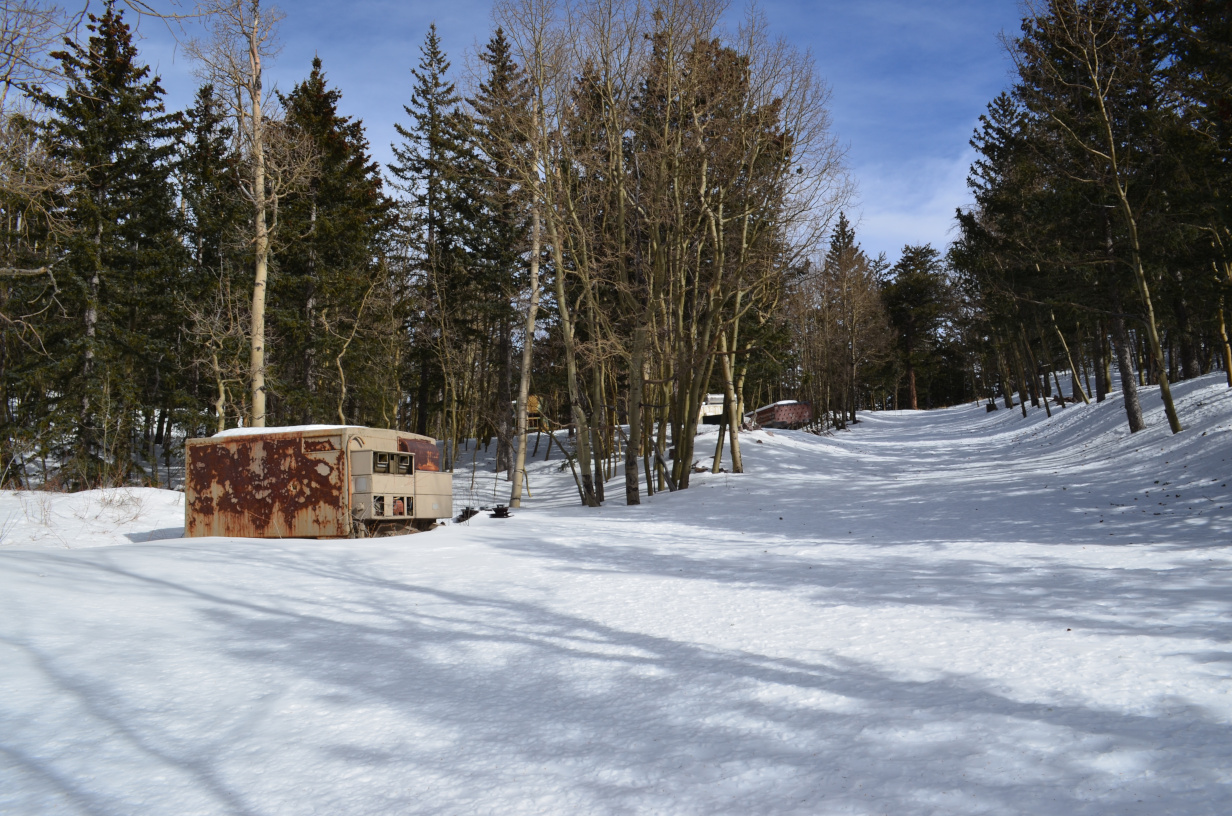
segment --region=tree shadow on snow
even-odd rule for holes
[[[1048,562],[1020,565],[971,558],[937,559],[883,552],[872,558],[783,553],[753,548],[726,555],[703,556],[696,552],[678,553],[651,546],[625,546],[582,540],[565,543],[539,540],[501,543],[498,548],[547,561],[553,568],[584,573],[597,571],[733,584],[753,588],[800,591],[820,606],[874,607],[910,606],[954,608],[992,621],[1030,620],[1097,634],[1201,639],[1223,643],[1232,642],[1232,633],[1225,623],[1232,615],[1232,574],[1217,582],[1206,565],[1174,566],[1168,569],[1109,569]]]
[[[189,562],[176,581],[107,560],[30,554],[16,564],[54,577],[62,584],[176,600],[195,611],[202,669],[268,677],[271,695],[298,695],[302,717],[322,706],[329,714],[327,726],[301,730],[299,747],[312,761],[295,795],[350,803],[347,812],[432,813],[527,810],[564,812],[803,813],[854,811],[908,813],[1155,813],[1162,803],[1204,812],[1229,798],[1223,775],[1232,729],[1180,706],[1157,718],[1073,705],[1018,702],[973,678],[950,675],[922,681],[896,677],[854,661],[777,658],[629,631],[503,594],[501,585],[482,595],[409,582],[339,551],[254,550],[168,554]],[[49,686],[77,701],[117,739],[134,744],[156,765],[177,768],[225,814],[261,811],[219,769],[237,759],[225,740],[187,746],[174,738],[210,703],[192,700],[135,730],[132,724],[144,701],[119,694],[103,677],[71,676],[30,643],[19,643],[37,663]],[[1092,763],[1092,757],[1150,754],[1132,780]],[[262,575],[260,596],[226,585],[225,577]],[[50,786],[60,771],[46,753],[33,761]],[[0,739],[4,750],[35,757],[37,748]],[[346,724],[373,720],[380,726],[373,736]],[[632,566],[665,572],[668,561]],[[703,570],[708,565],[685,560],[678,569]],[[116,812],[103,802],[81,812]],[[380,782],[379,807],[366,793]],[[567,563],[559,551],[540,554]],[[1166,771],[1184,768],[1183,781]],[[772,571],[759,578],[776,586]]]

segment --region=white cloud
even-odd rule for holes
[[[870,256],[884,251],[891,261],[895,260],[904,245],[929,243],[941,250],[955,238],[955,208],[969,206],[971,197],[965,181],[975,153],[969,148],[957,157],[928,157],[909,164],[868,164],[854,169],[854,175],[859,182],[861,207],[856,236]]]

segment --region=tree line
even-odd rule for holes
[[[1018,73],[1012,87],[991,102],[971,143],[978,155],[969,177],[975,206],[958,214],[959,236],[949,255],[964,298],[974,306],[980,389],[988,397],[999,393],[1010,408],[1015,390],[1025,415],[1027,402],[1047,407],[1060,371],[1071,373],[1072,400],[1103,400],[1118,377],[1131,432],[1145,427],[1138,389],[1156,383],[1171,431],[1183,430],[1170,385],[1221,368],[1232,371],[1226,309],[1232,278],[1232,237],[1228,193],[1232,184],[1232,6],[1204,0],[1051,0],[1030,3],[1019,34],[1006,40]]]
[[[853,191],[827,109],[828,89],[805,54],[770,38],[756,14],[730,32],[716,0],[501,0],[472,75],[459,82],[433,26],[420,46],[387,167],[374,162],[362,122],[348,117],[320,59],[286,94],[266,87],[279,13],[257,0],[203,1],[197,36],[184,43],[202,82],[189,109],[168,113],[159,81],[142,61],[121,4],[111,0],[65,39],[61,20],[35,3],[6,5],[3,34],[0,305],[0,382],[5,404],[4,483],[83,487],[119,483],[168,484],[179,440],[235,426],[331,423],[392,427],[437,436],[452,469],[465,439],[492,443],[518,503],[532,424],[561,443],[583,504],[599,505],[623,470],[623,500],[687,487],[695,468],[743,470],[739,436],[747,410],[784,398],[811,402],[817,431],[848,427],[864,409],[933,407],[981,398],[1047,399],[1058,361],[1108,382],[1102,337],[1129,354],[1152,350],[1141,304],[1157,304],[1163,360],[1141,365],[1143,378],[1167,378],[1187,353],[1209,368],[1219,301],[1196,236],[1224,228],[1171,214],[1197,212],[1200,185],[1162,192],[1181,175],[1151,164],[1151,185],[1134,176],[1094,185],[1095,155],[1078,140],[1098,136],[1091,99],[1070,100],[1084,123],[1044,111],[1076,83],[1052,78],[1058,55],[1044,48],[1044,16],[1029,17],[1015,52],[1042,96],[1024,84],[995,102],[976,137],[975,208],[960,214],[961,238],[949,249],[909,245],[895,262],[865,254],[845,214]],[[1156,65],[1167,79],[1169,112],[1210,84],[1196,39]],[[714,393],[724,402],[715,450],[696,448],[701,405]],[[1174,155],[1144,141],[1129,151],[1117,140],[1119,173]],[[1185,118],[1168,132],[1200,154],[1219,127]],[[1166,5],[1130,18],[1162,43]],[[1171,202],[1165,214],[1150,214],[1136,196]],[[1139,230],[1137,255],[1127,242],[1128,210]],[[1185,172],[1217,173],[1214,154]],[[1180,248],[1194,257],[1168,267]]]

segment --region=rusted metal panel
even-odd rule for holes
[[[341,449],[342,445],[342,439],[341,435],[332,435],[316,438],[304,437],[304,452],[316,452],[335,451]]]
[[[412,453],[415,457],[415,469],[419,471],[440,472],[441,468],[441,453],[433,441],[421,438],[413,438],[402,436],[398,437],[398,452]]]
[[[812,406],[807,403],[792,401],[783,401],[757,409],[752,415],[753,419],[759,426],[769,428],[798,428],[808,423],[813,417]]]
[[[187,447],[185,492],[186,504],[186,536],[220,535],[250,537],[341,537],[350,534],[346,465],[341,434],[312,437],[272,434],[267,435],[227,437],[219,439],[192,440]]]

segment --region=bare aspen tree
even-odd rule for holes
[[[324,309],[319,319],[325,331],[342,342],[335,357],[335,365],[339,379],[339,394],[336,412],[341,425],[347,425],[345,410],[347,395],[347,383],[343,360],[361,325],[364,311],[376,285],[375,282],[368,287],[353,319],[351,328],[344,339],[340,330],[343,319],[339,316],[330,316]]]
[[[205,304],[184,304],[190,322],[186,330],[198,351],[194,364],[206,370],[215,389],[212,403],[216,433],[226,429],[232,387],[243,387],[249,380],[245,350],[250,320],[243,302],[233,295],[225,277],[220,280],[212,302]],[[243,411],[237,411],[237,418],[243,415]]]
[[[494,16],[509,36],[516,57],[530,84],[531,102],[530,115],[516,120],[521,132],[509,136],[524,142],[528,149],[520,154],[529,160],[512,169],[519,171],[521,185],[527,191],[532,218],[528,286],[525,295],[527,305],[515,416],[516,448],[509,505],[519,508],[524,481],[528,432],[528,407],[538,309],[541,294],[540,263],[542,252],[542,212],[546,204],[544,187],[546,178],[545,161],[550,130],[546,117],[559,66],[558,44],[552,39],[556,4],[550,0],[504,0],[495,5]]]
[[[66,22],[64,11],[56,5],[49,5],[31,0],[6,0],[0,8],[0,114],[8,115],[10,91],[15,87],[42,80],[53,70],[46,61],[49,50],[62,36]]]
[[[576,430],[580,491],[586,504],[598,504],[618,464],[617,413],[622,401],[629,426],[623,460],[626,504],[640,503],[639,458],[645,467],[648,486],[688,487],[701,404],[717,372],[722,382],[735,471],[740,472],[739,428],[750,345],[740,327],[753,314],[760,323],[779,306],[786,271],[830,222],[850,190],[842,171],[842,154],[829,131],[824,87],[806,59],[784,45],[768,43],[763,20],[753,15],[734,40],[718,33],[726,5],[716,0],[663,0],[651,2],[516,0],[499,6],[498,18],[518,47],[543,106],[536,133],[544,246],[550,257],[571,417]],[[669,442],[675,460],[665,472]]]
[[[670,252],[673,310],[678,325],[675,381],[678,389],[672,430],[677,452],[675,475],[681,487],[687,487],[699,404],[718,357],[733,442],[733,470],[741,469],[738,441],[740,395],[735,390],[740,319],[776,299],[786,267],[816,238],[836,213],[848,189],[841,173],[841,154],[828,132],[824,85],[817,81],[811,65],[787,46],[766,42],[763,21],[753,16],[730,47],[709,39],[695,38],[680,52],[678,90],[668,98],[680,100],[664,138],[688,132],[692,144],[680,144],[671,160],[675,177],[668,185],[682,203],[671,220],[675,248]]]
[[[769,162],[780,148],[785,152],[775,168],[778,173],[744,195],[742,207],[729,213],[734,228],[738,226],[734,294],[730,315],[730,345],[725,334],[720,338],[725,397],[729,412],[733,472],[744,472],[739,446],[743,377],[737,373],[740,322],[754,308],[769,310],[781,292],[784,270],[797,264],[818,243],[843,204],[849,200],[852,189],[843,165],[844,153],[830,129],[829,89],[818,77],[810,58],[782,41],[769,41],[764,19],[751,12],[739,33],[739,47],[750,63],[750,84],[745,117],[753,127],[743,127],[743,163],[750,166]],[[852,378],[849,387],[854,388],[856,334],[862,331],[872,283],[867,279],[851,289],[852,296],[845,299]],[[783,149],[774,139],[784,139]],[[765,118],[774,115],[773,125]]]
[[[600,204],[606,217],[597,220],[591,213],[587,219],[593,247],[591,267],[615,297],[615,314],[605,323],[619,326],[606,332],[607,360],[627,359],[627,409],[629,430],[625,447],[625,504],[640,504],[638,457],[643,445],[642,414],[645,358],[649,316],[647,308],[648,289],[634,262],[632,227],[634,197],[631,193],[625,143],[646,59],[645,35],[646,9],[642,3],[613,0],[590,0],[577,6],[573,26],[576,64],[590,66],[588,81],[579,91],[593,100],[577,124],[600,137],[591,139],[588,153],[578,156],[579,163],[590,166],[588,176],[602,180],[597,190],[587,196]],[[593,383],[597,386],[607,370],[603,365],[593,373]],[[575,229],[582,229],[575,206],[572,210]],[[597,460],[601,446],[592,446]],[[596,302],[589,300],[593,316]]]
[[[51,282],[58,259],[49,257],[50,241],[38,248],[26,238],[36,222],[54,237],[62,237],[73,229],[56,203],[56,194],[81,175],[81,168],[71,166],[53,155],[46,141],[38,138],[37,123],[23,116],[9,113],[0,117],[0,196],[4,200],[3,214],[11,240],[0,250],[0,278],[42,277]],[[28,256],[39,257],[38,265],[31,264]],[[19,258],[26,263],[17,264]]]
[[[37,220],[55,235],[63,235],[70,227],[51,198],[79,175],[79,169],[66,166],[52,157],[47,145],[37,137],[36,128],[40,110],[14,101],[12,90],[54,78],[58,69],[48,61],[48,53],[63,35],[68,22],[66,14],[59,6],[24,0],[13,0],[0,6],[0,194],[8,204],[8,232],[19,236],[28,231],[31,220]],[[0,277],[51,277],[55,262],[41,266],[13,266],[13,255],[28,247],[7,246],[0,267]]]
[[[311,174],[314,164],[312,149],[278,125],[271,112],[274,101],[272,90],[265,87],[263,77],[265,62],[277,53],[276,28],[283,15],[275,8],[258,0],[204,0],[201,7],[209,36],[189,41],[186,50],[199,64],[199,74],[219,91],[220,98],[229,106],[236,125],[235,132],[249,171],[241,186],[254,212],[252,238],[254,279],[250,313],[250,402],[249,425],[264,428],[266,421],[266,380],[267,360],[265,322],[266,300],[272,234],[277,228],[277,208],[281,199],[300,187]]]
[[[529,294],[524,331],[521,368],[516,409],[516,451],[510,498],[510,507],[520,507],[522,488],[524,480],[528,437],[528,408],[530,377],[533,359],[533,339],[537,324],[537,314],[540,296],[539,270],[541,253],[539,212],[537,206],[532,206],[531,241],[528,288]]]
[[[554,281],[565,359],[567,388],[571,417],[577,436],[577,462],[580,473],[580,491],[585,505],[599,505],[593,474],[590,438],[590,419],[583,402],[573,310],[566,289],[565,242],[570,239],[565,221],[568,217],[567,203],[561,199],[568,194],[567,177],[563,175],[562,165],[566,163],[567,146],[559,136],[567,118],[569,73],[566,69],[565,35],[557,16],[560,9],[553,0],[512,0],[497,6],[497,17],[508,33],[530,84],[535,115],[530,134],[542,177],[537,185],[539,195],[538,208],[553,259]]]

